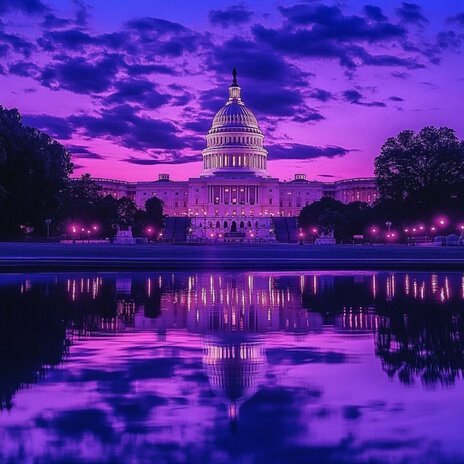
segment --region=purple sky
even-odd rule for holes
[[[77,175],[88,172],[95,176],[132,180],[153,180],[161,172],[169,172],[176,181],[200,174],[201,150],[213,116],[225,101],[232,67],[236,66],[244,100],[255,113],[265,134],[271,174],[286,180],[298,171],[320,180],[372,175],[373,161],[385,139],[404,129],[419,129],[425,125],[450,126],[463,138],[463,84],[464,6],[460,0],[424,0],[419,3],[368,1],[333,2],[321,1],[262,1],[244,2],[137,0],[114,2],[95,0],[86,3],[75,0],[0,0],[0,105],[19,108],[27,124],[40,128],[62,142],[72,153]]]

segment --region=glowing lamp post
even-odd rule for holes
[[[150,240],[153,236],[154,232],[154,228],[150,226],[149,225],[146,229],[146,233],[148,240],[149,242]]]
[[[388,234],[392,233],[391,232],[392,221],[391,223],[391,221],[387,221],[385,224],[388,230]]]
[[[46,219],[45,220],[47,232],[47,238],[49,238],[50,234],[50,225],[52,221],[52,220],[48,218]]]

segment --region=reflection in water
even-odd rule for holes
[[[391,379],[391,388],[439,387],[460,388],[464,365],[464,320],[462,314],[464,298],[464,275],[458,273],[315,272],[282,274],[262,273],[181,273],[3,276],[0,282],[0,408],[15,411],[15,393],[38,382],[43,385],[53,381],[54,366],[61,364],[63,371],[73,359],[73,350],[86,346],[81,359],[90,360],[99,347],[114,343],[108,353],[118,352],[113,371],[82,368],[82,384],[96,389],[94,394],[108,395],[106,406],[93,412],[96,417],[111,409],[116,416],[101,423],[131,423],[131,433],[140,433],[141,423],[159,430],[156,419],[172,395],[175,400],[166,413],[174,421],[185,421],[186,414],[199,414],[198,407],[207,408],[216,397],[215,410],[224,412],[236,427],[243,427],[242,444],[245,450],[248,436],[258,435],[257,423],[264,420],[270,423],[276,435],[269,440],[286,447],[299,433],[318,438],[318,431],[296,430],[283,417],[287,412],[300,420],[321,397],[350,375],[345,365],[355,371],[350,351],[344,351],[344,346],[352,346],[359,359],[375,352],[375,362],[358,371],[353,382],[363,398],[378,368],[380,381]],[[150,337],[143,347],[148,354],[137,359],[118,342],[129,334]],[[343,411],[343,419],[362,424],[362,415],[371,408],[376,411],[384,407],[377,402],[362,405],[348,404]],[[352,438],[345,437],[343,459],[331,454],[317,456],[329,462],[351,462]],[[329,420],[333,413],[327,404],[321,404],[312,413],[313,421]],[[189,402],[189,410],[179,419],[175,412],[197,389],[203,395]],[[65,419],[76,412],[65,411],[57,420],[57,429],[75,430]],[[37,427],[52,427],[46,415],[35,421]],[[162,381],[176,378],[176,386],[167,391]],[[151,354],[154,344],[166,357]],[[67,373],[65,385],[78,381]],[[296,373],[301,368],[309,369],[300,379]],[[255,453],[256,444],[249,443],[248,452]],[[310,385],[315,381],[323,382],[321,389]],[[250,410],[259,411],[259,417],[250,417]],[[149,411],[153,409],[159,411],[150,418]],[[164,440],[174,440],[167,431]],[[401,389],[402,398],[408,398],[408,393]],[[240,452],[229,449],[230,456]],[[285,462],[276,455],[275,462]],[[401,410],[397,404],[391,411]]]
[[[265,360],[265,349],[262,341],[258,339],[254,340],[250,337],[225,335],[227,336],[216,338],[211,337],[205,342],[203,362],[212,389],[226,404],[229,417],[233,422],[237,419],[240,405],[256,393],[264,371]]]

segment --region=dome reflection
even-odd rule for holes
[[[229,334],[222,337],[205,337],[203,365],[214,393],[223,401],[227,408],[229,419],[233,421],[237,420],[240,406],[246,401],[255,395],[261,383],[265,369],[266,361],[264,342],[258,337],[248,336],[238,336]]]

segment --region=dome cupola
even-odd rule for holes
[[[247,174],[267,176],[267,152],[263,146],[264,136],[259,127],[256,117],[251,110],[246,107],[241,97],[241,88],[238,84],[236,68],[232,71],[233,81],[229,88],[229,97],[226,103],[214,116],[211,128],[206,136],[207,146],[203,151],[203,176],[221,174],[227,172],[229,175],[233,173],[240,175]]]

